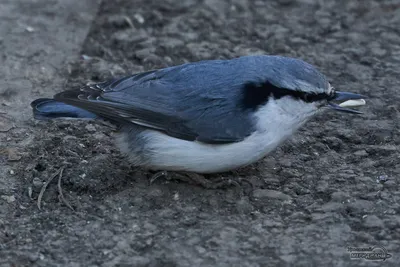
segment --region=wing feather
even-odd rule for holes
[[[253,125],[250,121],[249,117],[236,106],[234,96],[231,91],[241,84],[220,75],[221,70],[210,68],[210,63],[189,64],[142,73],[94,85],[86,86],[82,88],[65,91],[57,94],[54,98],[59,101],[82,108],[109,120],[121,123],[132,123],[156,130],[162,131],[171,136],[190,141],[198,141],[206,143],[228,143],[241,141],[253,131]],[[227,75],[237,75],[238,70],[232,68],[229,74],[229,67]],[[224,67],[216,61],[211,66]]]

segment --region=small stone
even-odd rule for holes
[[[106,138],[106,135],[102,133],[96,133],[91,136],[95,139],[100,140]]]
[[[280,185],[280,181],[279,179],[275,177],[270,177],[270,176],[268,177],[263,179],[264,183],[270,186],[278,186]]]
[[[138,23],[142,24],[146,21],[145,20],[141,14],[137,13],[134,15],[134,17],[137,21]]]
[[[377,227],[382,228],[384,225],[383,221],[375,215],[369,215],[365,217],[364,222],[364,226],[370,228],[375,228]]]
[[[352,213],[358,214],[372,211],[374,207],[374,206],[373,202],[366,200],[358,199],[354,201],[349,203],[346,205],[348,210]]]
[[[43,184],[42,179],[41,181],[38,177],[34,177],[32,181],[32,184],[35,189],[42,188]]]
[[[291,159],[287,159],[283,158],[284,159],[279,160],[279,165],[282,165],[280,166],[288,168],[292,167],[292,161]]]
[[[151,48],[146,48],[138,50],[135,52],[135,56],[139,58],[140,59],[144,59],[148,57],[154,53],[155,52],[155,48],[153,47],[149,47]]]
[[[334,191],[331,195],[331,200],[335,202],[345,202],[349,197],[349,195],[347,193],[339,191],[335,192]]]
[[[328,190],[330,187],[330,186],[328,182],[324,180],[320,180],[317,185],[316,188],[316,190],[318,193],[322,193],[328,191]]]
[[[133,27],[133,25],[129,17],[122,15],[115,15],[107,18],[107,24],[111,25],[117,28],[122,28]]]
[[[11,170],[8,172],[12,175],[14,175],[16,173],[12,170]]]
[[[290,196],[283,193],[275,190],[261,189],[256,189],[255,191],[254,189],[253,195],[255,198],[264,199],[271,199],[288,200],[286,201],[291,200],[291,198]]]
[[[147,40],[149,36],[145,30],[141,29],[142,30],[130,29],[126,29],[128,30],[118,31],[113,34],[111,38],[118,44],[121,44],[132,45],[132,43],[136,43]]]
[[[21,158],[21,156],[16,149],[12,148],[8,148],[7,151],[8,157],[8,161],[19,161]]]
[[[120,251],[128,251],[130,248],[130,244],[126,241],[128,240],[123,239],[119,241],[118,241],[116,245],[116,248]]]
[[[243,197],[238,201],[236,203],[236,208],[239,213],[243,214],[247,214],[252,212],[254,208],[247,197]]]
[[[323,205],[319,208],[319,211],[325,212],[329,212],[338,211],[344,208],[343,204],[335,202],[330,202]]]
[[[166,37],[160,40],[160,45],[165,48],[168,49],[173,49],[184,45],[184,41],[181,40],[181,39],[169,37]]]
[[[0,197],[8,203],[12,203],[15,202],[16,199],[15,198],[12,194],[12,196],[11,196],[4,195]]]
[[[387,51],[379,47],[375,47],[370,50],[373,55],[378,57],[382,57],[386,55],[387,53]]]
[[[7,132],[11,129],[13,128],[13,124],[11,120],[2,116],[0,116],[0,132]]]
[[[207,251],[204,247],[200,246],[196,246],[195,248],[199,254],[203,254],[207,252]]]
[[[78,138],[75,136],[69,135],[65,135],[63,138],[64,141],[75,140]]]
[[[354,155],[362,157],[364,156],[368,156],[369,155],[367,151],[365,150],[359,150],[355,152],[354,151]]]
[[[388,175],[381,175],[377,178],[377,182],[380,183],[384,183],[388,181],[389,179]]]
[[[34,32],[35,30],[33,27],[29,26],[28,26],[25,28],[27,32]]]
[[[96,129],[94,125],[92,124],[87,124],[85,127],[85,128],[89,133],[93,133],[96,132]]]

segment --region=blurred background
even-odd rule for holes
[[[167,0],[163,1],[149,0],[1,0],[0,8],[0,266],[292,266],[368,266],[381,263],[361,259],[351,260],[347,247],[367,247],[382,246],[393,256],[382,264],[396,267],[400,256],[400,191],[398,178],[400,174],[400,89],[400,4],[398,0],[264,0]],[[207,190],[189,184],[161,180],[149,187],[146,172],[131,167],[115,148],[112,139],[115,130],[101,123],[76,121],[36,122],[31,117],[30,102],[37,97],[49,97],[62,90],[137,72],[206,59],[226,59],[249,54],[276,54],[300,58],[314,65],[326,75],[336,89],[369,95],[363,116],[350,116],[333,113],[318,116],[290,140],[257,164],[224,175],[238,175],[251,181],[256,188],[252,195],[240,196],[235,188]],[[40,189],[63,165],[62,189],[73,211],[60,200],[56,179],[47,188],[41,200],[41,210],[37,206]]]

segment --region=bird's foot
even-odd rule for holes
[[[150,184],[153,184],[158,178],[163,177],[167,180],[176,180],[194,184],[200,185],[206,188],[211,188],[207,185],[211,182],[202,175],[194,173],[184,172],[174,172],[160,171],[151,176],[150,181],[149,179]]]
[[[246,184],[250,187],[250,191],[253,192],[253,184],[246,179],[237,176],[235,177],[220,177],[212,179],[207,179],[202,175],[194,173],[186,172],[176,172],[170,173],[166,171],[161,171],[154,174],[150,179],[150,184],[154,183],[155,180],[161,177],[165,177],[168,180],[177,180],[194,184],[199,185],[207,189],[214,189],[225,188],[233,185],[239,189],[242,189],[244,184]]]

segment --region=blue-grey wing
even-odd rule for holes
[[[214,61],[210,62],[206,61],[141,73],[99,84],[59,93],[55,96],[56,100],[82,108],[107,119],[123,123],[132,123],[161,131],[171,136],[182,139],[207,143],[227,143],[240,141],[252,133],[254,127],[250,115],[239,106],[240,91],[243,84],[242,71],[229,61]]]

